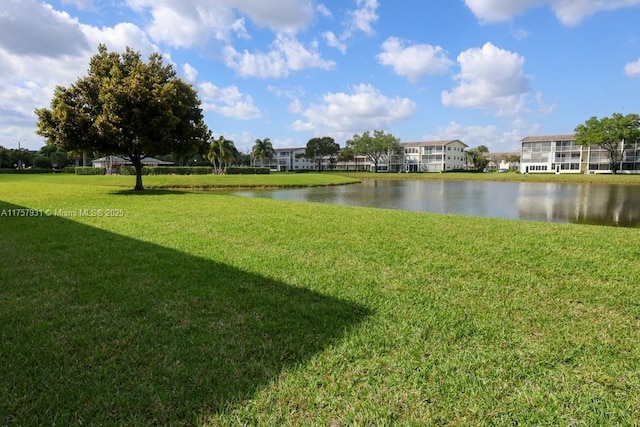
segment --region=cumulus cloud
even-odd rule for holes
[[[507,21],[531,8],[545,5],[551,8],[554,12],[556,16],[564,25],[571,26],[579,24],[583,19],[600,11],[614,10],[626,7],[632,7],[640,5],[640,0],[573,0],[464,0],[466,5],[476,16],[480,21],[485,23]]]
[[[40,3],[35,0],[23,0],[19,2],[13,1],[5,5],[0,16],[0,46],[10,52],[23,55],[34,54],[38,55],[55,56],[75,54],[88,47],[77,20],[71,18],[67,13],[56,11],[49,5]],[[27,25],[36,21],[39,25]]]
[[[524,107],[525,96],[529,91],[529,78],[523,73],[524,58],[516,53],[510,52],[499,48],[490,43],[486,43],[482,48],[473,48],[463,52],[456,58],[462,71],[454,78],[459,81],[458,86],[449,91],[443,91],[441,97],[443,105],[464,108],[470,108],[496,111],[498,115],[515,115],[522,111]]]
[[[314,8],[311,0],[281,0],[275,8],[271,2],[256,0],[226,0],[222,1],[196,0],[179,2],[172,0],[127,0],[127,4],[137,12],[148,12],[150,16],[150,24],[147,30],[154,40],[165,42],[178,47],[190,47],[206,43],[212,39],[217,40],[228,41],[233,33],[245,38],[246,32],[241,16],[246,16],[257,26],[269,28],[277,32],[294,33],[307,26],[314,16]]]
[[[335,68],[335,62],[323,59],[318,51],[318,46],[316,41],[306,46],[290,36],[280,34],[271,46],[272,50],[266,53],[252,53],[247,51],[239,52],[231,46],[227,46],[224,51],[224,63],[244,77],[273,78],[280,78],[288,76],[290,72],[313,68],[330,69]]]
[[[407,98],[391,98],[386,96],[373,86],[366,84],[361,84],[352,88],[352,93],[327,93],[322,98],[322,102],[318,104],[312,104],[305,108],[298,104],[296,110],[307,120],[297,120],[292,125],[293,130],[306,131],[312,131],[316,133],[328,133],[337,137],[349,137],[356,133],[387,127],[396,122],[410,118],[415,113],[416,105],[413,101]]]
[[[637,60],[632,62],[627,63],[624,68],[624,73],[629,77],[640,77],[640,59]]]
[[[204,111],[210,111],[215,112],[225,117],[246,120],[258,118],[261,114],[259,109],[253,104],[253,98],[249,95],[241,93],[238,88],[234,85],[224,88],[220,88],[210,82],[206,82],[198,85],[198,91],[202,101],[202,107]]]
[[[392,67],[395,73],[408,79],[411,83],[415,83],[422,77],[426,75],[445,74],[453,63],[447,56],[445,51],[439,46],[434,46],[427,44],[419,44],[408,46],[404,46],[402,41],[395,37],[391,37],[384,42],[382,46],[382,52],[376,56],[380,64]]]

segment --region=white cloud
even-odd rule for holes
[[[461,83],[451,91],[443,91],[441,95],[443,105],[464,108],[470,108],[496,111],[498,115],[514,115],[523,111],[526,94],[529,92],[529,78],[523,73],[524,58],[516,53],[511,52],[498,48],[491,43],[487,43],[481,48],[473,48],[463,52],[457,58],[461,71],[455,78]]]
[[[459,139],[472,148],[481,145],[487,146],[491,152],[502,152],[519,151],[520,147],[520,142],[525,136],[538,134],[540,130],[540,126],[536,124],[531,124],[521,118],[517,118],[507,125],[506,130],[496,125],[479,126],[473,125],[466,126],[455,121],[450,122],[445,126],[438,127],[435,134],[427,135],[424,139],[429,140]]]
[[[350,28],[351,32],[361,31],[367,34],[372,34],[373,30],[372,25],[378,20],[377,9],[379,5],[377,0],[356,0],[358,8],[349,13],[351,17]]]
[[[310,45],[306,46],[289,36],[280,33],[272,45],[272,50],[266,53],[251,53],[247,51],[239,52],[231,46],[227,46],[224,51],[224,61],[226,65],[245,77],[272,78],[280,78],[288,76],[291,71],[298,71],[311,68],[331,69],[335,67],[335,63],[322,58],[318,51],[317,42],[313,41]]]
[[[127,0],[127,4],[134,10],[138,12],[148,11],[151,17],[148,32],[154,40],[168,43],[177,47],[189,47],[205,44],[212,40],[229,41],[232,32],[242,38],[248,37],[243,20],[245,16],[258,26],[269,28],[277,32],[294,33],[307,26],[314,16],[314,10],[311,0],[279,0],[277,8],[270,2],[255,0],[225,0],[221,1],[199,0],[184,1],[164,0]]]
[[[298,120],[291,125],[294,130],[307,131],[312,131],[318,134],[329,134],[337,138],[349,137],[356,133],[361,133],[367,130],[379,129],[387,127],[394,123],[410,118],[415,113],[416,104],[408,98],[391,98],[384,95],[379,90],[368,84],[361,84],[352,88],[352,93],[328,93],[324,95],[320,104],[313,104],[304,109],[298,104],[296,108],[307,121]]]
[[[210,111],[218,113],[225,117],[246,120],[258,118],[261,114],[259,109],[253,103],[253,99],[250,95],[242,94],[235,85],[224,88],[220,88],[210,82],[206,82],[198,85],[199,94],[202,100],[202,107],[204,111]]]
[[[82,9],[90,9],[94,7],[92,0],[62,0],[63,5],[64,4],[72,4],[76,6],[77,8]]]
[[[629,77],[640,77],[640,59],[637,60],[632,62],[627,63],[624,68],[624,70],[625,74]]]
[[[427,44],[418,44],[405,47],[400,39],[393,37],[386,40],[382,46],[383,52],[377,55],[378,61],[384,65],[391,66],[396,74],[407,78],[412,83],[416,83],[419,79],[425,75],[445,74],[453,63],[447,56],[445,51],[439,46],[434,46]]]
[[[97,45],[102,43],[106,45],[109,50],[119,52],[123,52],[129,47],[140,52],[144,58],[148,57],[151,53],[158,52],[158,47],[151,42],[144,31],[136,25],[127,22],[117,24],[113,27],[105,27],[99,28],[86,25],[81,25],[82,30],[92,50],[88,52],[91,55],[97,53]]]
[[[326,41],[328,45],[337,49],[345,55],[347,51],[347,46],[345,42],[341,38],[337,36],[332,31],[328,31],[321,34]]]
[[[640,0],[528,0],[464,0],[466,4],[481,22],[496,22],[507,21],[518,15],[522,14],[528,9],[541,6],[548,6],[553,10],[557,17],[564,25],[571,26],[579,24],[583,19],[600,11],[613,10],[626,7],[632,7],[640,5]]]
[[[50,5],[40,3],[35,0],[23,0],[21,1],[12,1],[4,5],[3,10],[0,14],[0,47],[10,52],[21,55],[36,55],[55,56],[76,54],[88,47],[77,20],[70,17],[67,13],[54,10]],[[32,24],[37,21],[37,25]]]
[[[316,11],[321,15],[327,18],[331,18],[334,16],[333,15],[329,9],[323,4],[319,4],[316,8]]]
[[[196,69],[188,63],[185,63],[182,68],[182,72],[184,76],[186,82],[193,84],[197,81],[198,73],[197,69]]]
[[[347,42],[355,33],[362,32],[371,36],[374,32],[372,25],[379,19],[377,11],[379,5],[377,0],[356,0],[357,9],[348,11],[349,19],[345,25],[344,32],[339,36],[330,31],[324,32],[322,35],[328,45],[339,50],[344,54],[347,52]]]

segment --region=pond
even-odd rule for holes
[[[261,197],[293,201],[303,201],[438,213],[444,213],[514,219],[568,223],[582,223],[631,227],[640,226],[640,186],[631,185],[540,183],[497,182],[479,181],[399,181],[371,179],[355,185],[279,190],[263,190],[237,191],[232,193],[240,196]]]

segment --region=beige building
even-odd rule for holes
[[[575,145],[575,134],[532,136],[524,138],[521,142],[522,146],[520,168],[521,173],[612,173],[609,153],[598,145],[586,146]],[[621,160],[615,167],[616,173],[640,173],[640,143],[636,142],[620,144]]]

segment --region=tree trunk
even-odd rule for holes
[[[143,165],[140,159],[132,159],[132,162],[134,166],[136,174],[136,182],[135,186],[133,190],[136,191],[143,191],[144,189],[142,181],[142,173]]]

